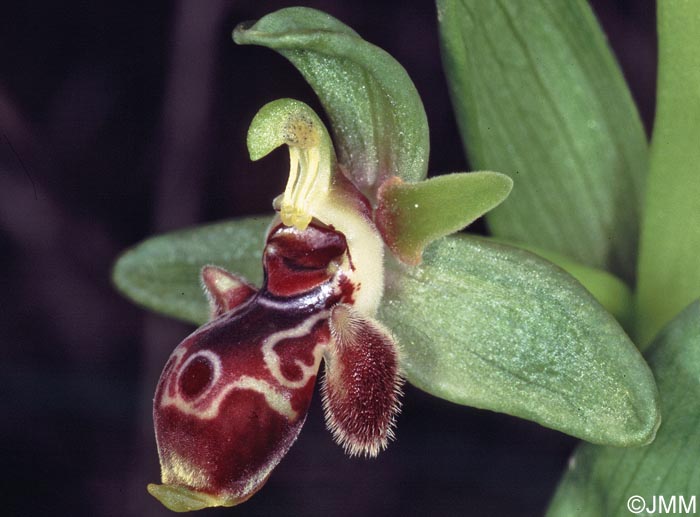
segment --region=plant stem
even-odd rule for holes
[[[640,346],[644,348],[664,324],[700,295],[700,6],[700,2],[693,0],[661,0],[658,4],[659,60],[657,107],[651,150],[651,167],[648,179],[641,238],[637,300],[637,335]]]

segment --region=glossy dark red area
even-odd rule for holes
[[[212,380],[213,371],[213,367],[210,361],[204,357],[199,356],[192,360],[187,366],[180,376],[180,390],[183,395],[188,398],[196,398]]]
[[[347,244],[345,238],[341,233],[313,222],[305,230],[301,231],[295,228],[280,225],[272,231],[267,241],[267,250],[274,249],[275,254],[285,258],[290,266],[302,269],[313,269],[326,268],[331,261],[341,256],[347,249]]]
[[[279,297],[291,297],[309,291],[330,280],[331,276],[327,268],[309,269],[298,268],[290,265],[287,260],[273,253],[267,253],[266,258],[266,289],[272,294]]]
[[[279,297],[291,297],[311,290],[330,280],[338,272],[330,266],[334,262],[341,264],[343,255],[347,253],[347,244],[343,234],[332,229],[313,222],[303,231],[280,224],[270,232],[264,254],[265,287],[268,292]]]

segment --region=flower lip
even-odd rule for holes
[[[265,296],[254,296],[251,301],[231,310],[186,338],[175,350],[160,379],[154,400],[154,418],[161,468],[162,485],[149,485],[149,492],[169,508],[180,512],[212,506],[231,506],[244,501],[262,487],[270,473],[293,444],[306,417],[323,351],[329,338],[327,319],[329,312],[320,306],[308,311],[290,299],[287,303],[269,304]],[[207,383],[207,363],[196,380],[182,382],[201,356],[212,365],[213,379]]]

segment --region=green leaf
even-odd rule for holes
[[[549,261],[563,269],[581,283],[607,311],[611,313],[625,329],[629,329],[633,326],[634,306],[634,300],[630,288],[621,280],[608,272],[583,265],[572,260],[562,255],[534,246],[511,242],[496,238],[489,239],[491,240],[514,246],[531,252]]]
[[[392,251],[405,263],[415,265],[420,262],[424,248],[433,241],[462,229],[502,202],[511,191],[513,182],[509,177],[495,172],[483,171],[467,173],[457,173],[440,176],[418,183],[405,183],[397,178],[388,180],[380,187],[378,205],[375,215],[375,220],[385,240]]]
[[[380,309],[380,317],[397,337],[403,351],[403,366],[410,382],[429,393],[457,403],[498,411],[525,418],[595,443],[629,446],[647,443],[652,440],[659,421],[656,389],[652,375],[640,354],[618,324],[579,283],[560,269],[528,252],[473,237],[461,235],[440,240],[426,249],[422,266],[389,270],[388,275],[389,287]]]
[[[200,270],[205,265],[211,264],[220,266],[245,278],[258,286],[262,280],[262,252],[267,228],[272,218],[268,216],[238,219],[174,232],[151,238],[125,252],[116,262],[113,272],[113,281],[120,291],[137,303],[149,309],[197,324],[207,321],[209,313],[208,303],[200,284]]]
[[[404,69],[385,51],[361,39],[357,33],[333,17],[314,9],[295,7],[280,10],[264,17],[255,23],[236,26],[233,36],[236,43],[262,45],[277,51],[292,62],[314,89],[330,119],[339,161],[361,189],[371,194],[382,180],[395,175],[407,181],[418,181],[426,177],[429,146],[427,120],[419,95]]]
[[[638,288],[638,336],[641,346],[646,345],[661,327],[670,320],[685,306],[700,295],[700,22],[700,2],[658,2],[659,61],[656,116],[651,149],[651,161],[641,239]]]
[[[631,515],[627,506],[629,498],[636,495],[642,497],[651,508],[653,496],[664,496],[667,502],[671,496],[684,496],[686,501],[700,493],[700,476],[697,453],[700,447],[700,303],[694,302],[663,330],[649,350],[647,356],[659,386],[663,419],[654,442],[646,447],[634,449],[621,449],[584,444],[577,449],[555,495],[548,513],[550,517]]]
[[[493,235],[562,253],[583,264],[612,271],[631,284],[634,278],[640,210],[648,161],[647,142],[638,114],[620,71],[591,10],[584,0],[557,0],[525,1],[437,0],[443,59],[462,137],[473,168],[496,170],[509,174],[516,182],[510,198],[486,217]]]

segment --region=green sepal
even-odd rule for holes
[[[458,173],[439,176],[419,183],[406,183],[398,178],[391,178],[383,183],[379,190],[375,221],[385,241],[394,254],[405,263],[413,265],[420,263],[423,251],[428,244],[440,238],[460,230],[502,202],[511,191],[513,182],[508,176],[489,171]]]
[[[678,504],[682,495],[687,504],[700,493],[700,473],[698,469],[697,452],[700,448],[700,338],[700,302],[694,302],[679,315],[657,336],[646,355],[658,383],[663,419],[654,442],[646,447],[633,449],[621,449],[583,444],[575,452],[548,511],[550,517],[568,517],[572,515],[587,517],[632,515],[627,505],[632,496],[640,496],[651,509],[653,503],[652,496],[663,496],[668,503],[674,495]],[[657,505],[657,513],[692,513],[683,511],[660,512]]]
[[[549,261],[563,269],[581,283],[596,299],[603,307],[615,317],[625,330],[631,330],[634,322],[634,299],[631,289],[621,280],[609,272],[580,264],[563,255],[534,246],[511,242],[496,238],[490,238],[492,240],[527,250]]]
[[[456,403],[502,412],[528,419],[594,443],[622,446],[648,444],[653,438],[659,422],[658,395],[652,374],[637,349],[611,315],[574,279],[559,268],[528,252],[467,235],[458,235],[437,241],[426,250],[421,266],[408,268],[397,265],[386,271],[389,285],[380,309],[380,318],[394,333],[403,350],[403,366],[409,381],[429,393]]]
[[[272,216],[244,218],[191,228],[165,234],[148,239],[123,253],[116,262],[113,271],[113,282],[120,291],[139,305],[160,313],[197,324],[205,323],[209,317],[209,305],[200,283],[200,271],[204,265],[218,265],[258,286],[262,281],[262,253],[266,231]]]
[[[365,41],[349,27],[327,14],[310,8],[294,7],[273,12],[254,23],[239,24],[232,35],[236,43],[262,45],[277,51],[292,62],[314,89],[329,116],[339,162],[357,186],[372,196],[381,181],[392,176],[398,176],[407,181],[418,181],[426,177],[429,143],[427,120],[423,106],[415,87],[404,69],[385,51]]]

